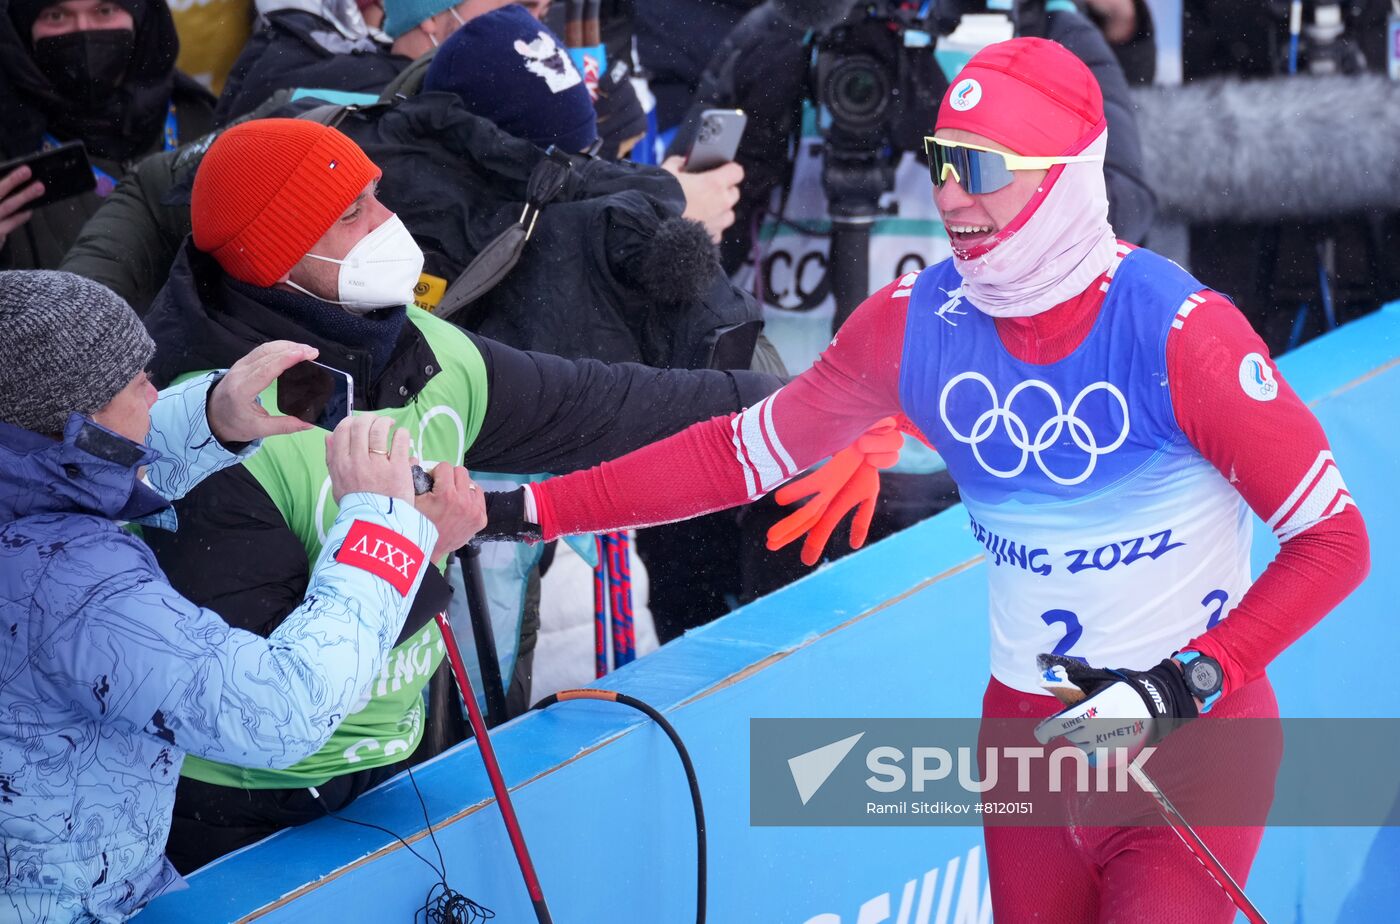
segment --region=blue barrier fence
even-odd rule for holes
[[[749,826],[749,721],[750,717],[976,716],[987,675],[985,563],[959,506],[701,629],[608,677],[604,685],[637,696],[667,713],[691,751],[704,794],[710,841],[710,921],[784,924],[983,924],[991,916],[977,828],[758,828]],[[659,730],[625,707],[576,701],[522,717],[492,735],[557,924],[656,924],[693,921],[694,835],[688,790],[671,746]],[[1282,371],[1320,418],[1372,536],[1373,573],[1364,586],[1276,663],[1270,671],[1284,716],[1399,716],[1394,662],[1400,636],[1400,570],[1391,565],[1400,551],[1400,428],[1400,304],[1310,343],[1282,360]],[[157,900],[140,917],[141,924],[200,921],[411,922],[436,878],[408,849],[384,834],[326,819],[278,835],[194,874],[189,890]],[[1379,921],[1400,919],[1400,830],[1393,828],[1270,828],[1249,881],[1249,891],[1271,922]],[[414,772],[455,888],[496,911],[498,922],[535,920],[474,744],[468,742]],[[414,788],[402,776],[360,799],[346,815],[390,828],[436,863]],[[1273,556],[1277,544],[1259,527],[1255,550],[1256,570]]]

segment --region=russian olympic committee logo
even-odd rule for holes
[[[970,446],[974,457],[989,474],[1001,478],[1012,478],[1022,474],[1032,457],[1041,472],[1055,483],[1068,486],[1082,483],[1093,474],[1099,457],[1115,451],[1126,441],[1130,428],[1127,402],[1119,388],[1103,380],[1082,388],[1066,410],[1060,395],[1046,382],[1033,379],[1022,381],[1011,389],[1002,405],[992,383],[981,373],[970,371],[955,376],[945,385],[940,396],[939,407],[941,420],[954,439]],[[985,389],[990,399],[990,408],[981,413],[964,433],[948,417],[949,395],[963,382],[975,383]],[[1105,392],[1121,409],[1122,419],[1120,431],[1105,443],[1087,421],[1077,416],[1081,405],[1089,396],[1100,391]],[[1066,432],[1077,448],[1087,454],[1083,470],[1071,478],[1057,473],[1048,467],[1042,454],[1058,444]],[[1029,390],[1042,391],[1049,399],[1055,411],[1031,433],[1030,426],[1012,410],[1017,398]],[[1011,446],[1020,451],[1020,460],[1013,468],[1004,470],[993,467],[983,456],[979,447],[999,431],[1004,431]]]

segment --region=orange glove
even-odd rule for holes
[[[903,441],[900,422],[888,416],[876,423],[850,446],[834,455],[828,463],[809,475],[781,487],[774,495],[778,503],[785,506],[805,497],[813,497],[806,504],[771,527],[767,534],[767,547],[776,552],[803,534],[807,535],[800,559],[809,566],[816,563],[836,526],[852,508],[856,508],[850,531],[850,547],[857,550],[865,543],[879,491],[879,470],[893,466],[898,460]]]

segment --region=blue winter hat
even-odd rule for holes
[[[424,77],[423,90],[455,93],[471,112],[487,119],[509,134],[530,140],[542,149],[554,145],[570,153],[586,150],[597,138],[596,116],[591,98],[582,78],[560,40],[521,6],[509,5],[469,21],[439,47]]]
[[[395,40],[410,31],[421,23],[457,5],[462,0],[383,0],[385,18],[382,27],[383,31]]]

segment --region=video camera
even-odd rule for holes
[[[880,198],[893,187],[894,170],[903,151],[919,151],[922,137],[933,127],[945,82],[931,54],[933,18],[899,0],[882,0],[855,8],[844,22],[814,37],[809,96],[817,106],[824,145],[823,183],[833,216],[875,215]]]
[[[815,104],[823,146],[822,183],[833,225],[829,267],[831,286],[837,303],[836,322],[838,326],[864,296],[867,283],[869,228],[882,213],[881,200],[894,189],[896,167],[905,152],[922,153],[923,137],[931,133],[947,82],[932,53],[938,38],[951,34],[968,14],[1002,14],[1016,23],[1018,0],[857,0],[830,0],[824,3],[803,3],[798,0],[774,0],[780,16],[811,33],[811,61],[808,79],[808,98]]]

